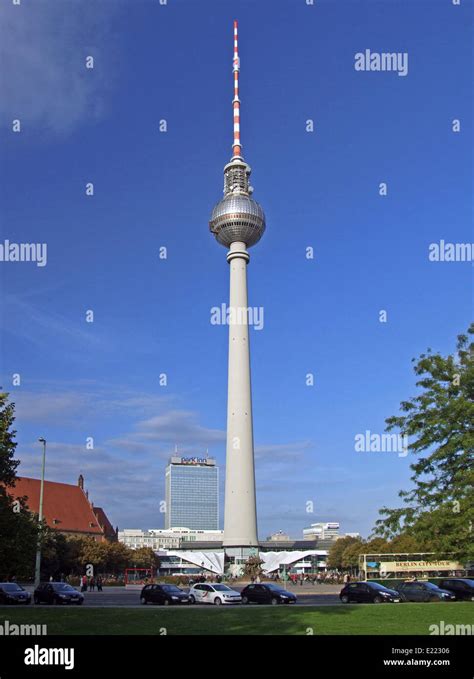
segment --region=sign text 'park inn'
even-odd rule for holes
[[[400,572],[423,571],[452,571],[463,570],[463,566],[457,562],[445,560],[438,561],[402,561],[380,562],[379,572]]]

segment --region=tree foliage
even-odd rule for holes
[[[0,392],[0,483],[6,486],[13,486],[16,476],[15,472],[20,460],[14,460],[15,451],[17,444],[15,440],[16,431],[12,429],[14,418],[15,407],[13,403],[9,403],[7,392]]]
[[[157,569],[160,564],[160,559],[150,547],[143,547],[133,551],[132,558],[133,566],[139,568],[146,568]]]
[[[0,579],[6,579],[13,576],[20,577],[29,577],[34,567],[34,563],[38,530],[35,519],[26,508],[24,499],[15,500],[9,492],[15,481],[17,467],[19,463],[14,457],[17,444],[15,440],[16,432],[13,428],[15,407],[13,403],[9,402],[8,394],[0,391]]]
[[[344,568],[343,563],[343,556],[346,549],[349,549],[357,545],[362,545],[363,543],[362,539],[349,536],[345,536],[336,540],[329,550],[327,562],[329,568],[338,569]]]
[[[465,334],[458,336],[456,352],[445,357],[429,350],[414,362],[414,372],[419,378],[416,384],[420,391],[418,395],[401,403],[401,414],[387,419],[387,432],[396,429],[409,438],[409,451],[420,457],[411,465],[413,488],[400,491],[399,496],[403,501],[403,506],[396,508],[381,508],[374,533],[387,538],[395,538],[402,534],[411,534],[418,543],[426,545],[436,552],[456,552],[460,558],[470,559],[474,557],[473,543],[474,505],[474,345],[468,336],[474,335],[474,323]]]

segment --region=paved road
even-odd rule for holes
[[[105,587],[102,592],[85,592],[84,606],[91,608],[121,607],[128,608],[141,608],[145,610],[157,608],[153,605],[144,606],[140,604],[139,597],[141,588],[134,589],[130,589],[122,587]],[[306,583],[302,586],[296,586],[288,585],[287,589],[297,595],[298,600],[296,605],[307,606],[318,606],[339,605],[340,603],[338,595],[341,588],[339,585],[311,585]],[[216,606],[211,606],[208,604],[196,605],[193,607],[200,608],[219,608]],[[232,588],[240,591],[244,585],[238,585]],[[29,591],[33,591],[33,587],[26,587]],[[177,608],[185,609],[187,606],[178,606]],[[239,606],[233,606],[233,608],[239,608]]]

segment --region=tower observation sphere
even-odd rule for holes
[[[251,170],[247,164],[239,160],[233,160],[224,170],[225,179],[224,198],[214,207],[210,222],[210,229],[219,243],[229,248],[233,242],[244,242],[248,248],[255,245],[261,238],[265,230],[265,217],[262,207],[250,196],[251,192],[248,181]]]

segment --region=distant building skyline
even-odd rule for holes
[[[312,539],[316,538],[323,539],[334,539],[340,536],[340,526],[339,522],[318,522],[310,524],[310,527],[303,529],[303,535],[304,539]]]
[[[223,530],[196,530],[183,527],[173,527],[168,529],[151,529],[147,530],[135,529],[123,529],[118,532],[118,540],[130,548],[135,549],[146,547],[156,550],[167,549],[178,549],[183,542],[194,542],[198,541],[215,542],[223,541]]]

